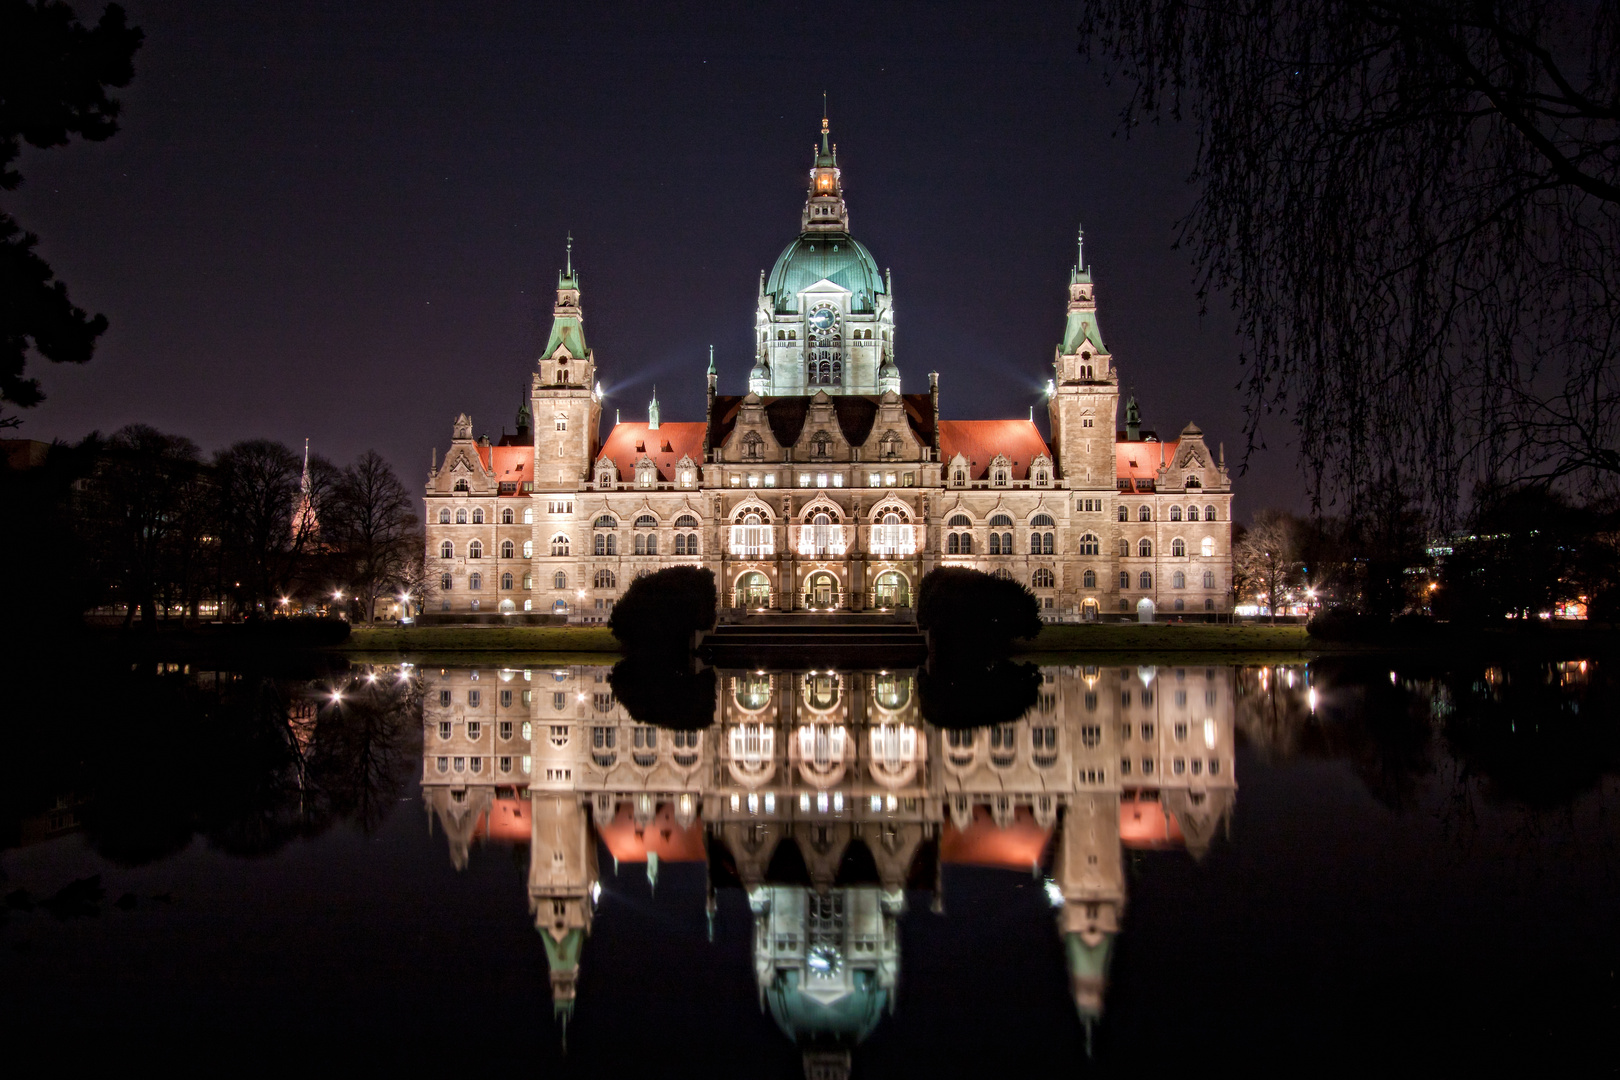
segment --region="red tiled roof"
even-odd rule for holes
[[[533,480],[533,447],[527,444],[498,446],[487,446],[480,444],[476,448],[481,463],[497,483],[521,483]],[[507,495],[522,495],[524,490],[520,487],[503,493]]]
[[[1174,817],[1165,813],[1162,803],[1155,799],[1141,800],[1124,799],[1120,805],[1119,831],[1122,845],[1128,849],[1141,850],[1186,846],[1178,821]]]
[[[1156,480],[1159,468],[1173,461],[1180,440],[1165,441],[1116,442],[1116,473],[1118,479],[1139,479]]]
[[[649,429],[647,422],[621,422],[613,427],[597,456],[598,461],[604,456],[611,458],[617,467],[620,479],[626,481],[633,479],[635,464],[644,456],[650,456],[658,467],[660,480],[674,482],[674,465],[684,457],[689,457],[696,463],[702,464],[705,424],[701,422],[670,422],[661,424],[657,429]]]
[[[939,424],[941,461],[947,465],[959,453],[970,463],[970,480],[987,478],[989,464],[999,452],[1012,462],[1013,479],[1027,479],[1031,460],[1040,455],[1052,456],[1035,424],[1031,420],[941,420]]]
[[[598,827],[597,832],[613,856],[621,862],[637,863],[646,862],[649,852],[668,862],[694,862],[706,860],[702,820],[695,820],[685,830],[675,821],[672,806],[666,803],[660,806],[652,819],[644,829],[637,829],[628,803],[621,806],[613,821]]]
[[[944,863],[1002,867],[1024,870],[1039,862],[1051,834],[1051,829],[1037,826],[1028,807],[1017,807],[1013,821],[1005,830],[995,825],[987,808],[975,805],[971,823],[964,829],[958,830],[953,823],[947,821],[940,835],[940,858]]]
[[[530,840],[530,800],[526,798],[497,796],[493,802],[489,813],[481,818],[475,830],[475,836],[483,836],[493,839],[527,844]]]

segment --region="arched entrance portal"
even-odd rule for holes
[[[1140,623],[1149,623],[1154,622],[1155,606],[1152,600],[1144,596],[1137,604],[1137,618]]]
[[[909,607],[909,583],[903,575],[895,571],[889,571],[879,575],[874,584],[874,606],[880,608],[900,608]]]
[[[837,582],[832,574],[824,571],[818,571],[807,578],[805,602],[807,607],[818,609],[831,609],[839,603]]]
[[[770,590],[768,581],[762,572],[751,571],[742,575],[737,581],[735,593],[736,607],[754,609],[761,609],[769,606]]]
[[[1089,622],[1098,620],[1099,616],[1099,606],[1097,601],[1091,598],[1087,598],[1082,602],[1081,609],[1081,617],[1083,621]]]

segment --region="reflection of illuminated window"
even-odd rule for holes
[[[730,751],[733,759],[751,765],[770,761],[774,755],[774,728],[760,723],[748,723],[734,726],[730,732]]]
[[[846,737],[846,729],[841,725],[818,724],[802,726],[799,730],[800,754],[802,758],[823,769],[842,760],[844,756]]]
[[[902,677],[892,673],[878,675],[875,682],[875,695],[879,706],[885,710],[894,711],[904,707],[909,700],[910,686],[910,677]]]
[[[750,712],[758,711],[768,705],[771,697],[771,680],[769,675],[757,672],[734,678],[734,695],[739,707]]]
[[[916,729],[910,725],[882,724],[871,729],[872,755],[876,761],[891,765],[909,762],[914,758],[916,749]]]
[[[810,707],[819,710],[831,709],[838,701],[838,681],[833,673],[812,673],[806,677],[806,697]]]

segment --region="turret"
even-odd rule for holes
[[[596,376],[594,352],[588,347],[584,334],[580,276],[572,265],[571,235],[566,250],[565,269],[559,273],[551,330],[533,376],[530,392],[535,453],[533,478],[535,491],[572,491],[587,478],[595,456],[600,422],[601,395]]]
[[[802,217],[802,228],[807,232],[849,232],[849,218],[841,187],[841,175],[836,162],[836,147],[830,144],[829,122],[825,114],[822,123],[820,147],[814,154],[809,191]]]
[[[1048,405],[1053,444],[1060,472],[1072,489],[1093,489],[1103,493],[1114,490],[1114,438],[1118,397],[1117,377],[1102,339],[1098,322],[1092,273],[1084,260],[1082,228],[1077,235],[1077,259],[1071,269],[1063,337],[1056,350],[1053,379],[1048,385]]]

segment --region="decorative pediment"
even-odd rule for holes
[[[775,516],[773,511],[759,498],[750,496],[733,508],[730,514],[730,519],[734,521],[749,513],[759,513],[765,521],[772,521]]]
[[[801,511],[800,517],[807,521],[818,513],[828,513],[835,522],[842,520],[843,510],[827,497],[818,495],[809,502]]]
[[[472,436],[472,421],[469,414],[462,413],[458,415],[453,425],[453,439],[458,440],[470,440]]]
[[[912,508],[895,496],[886,496],[877,503],[870,511],[870,519],[875,522],[881,520],[882,516],[888,513],[898,513],[901,517],[903,523],[910,523],[912,516]]]

